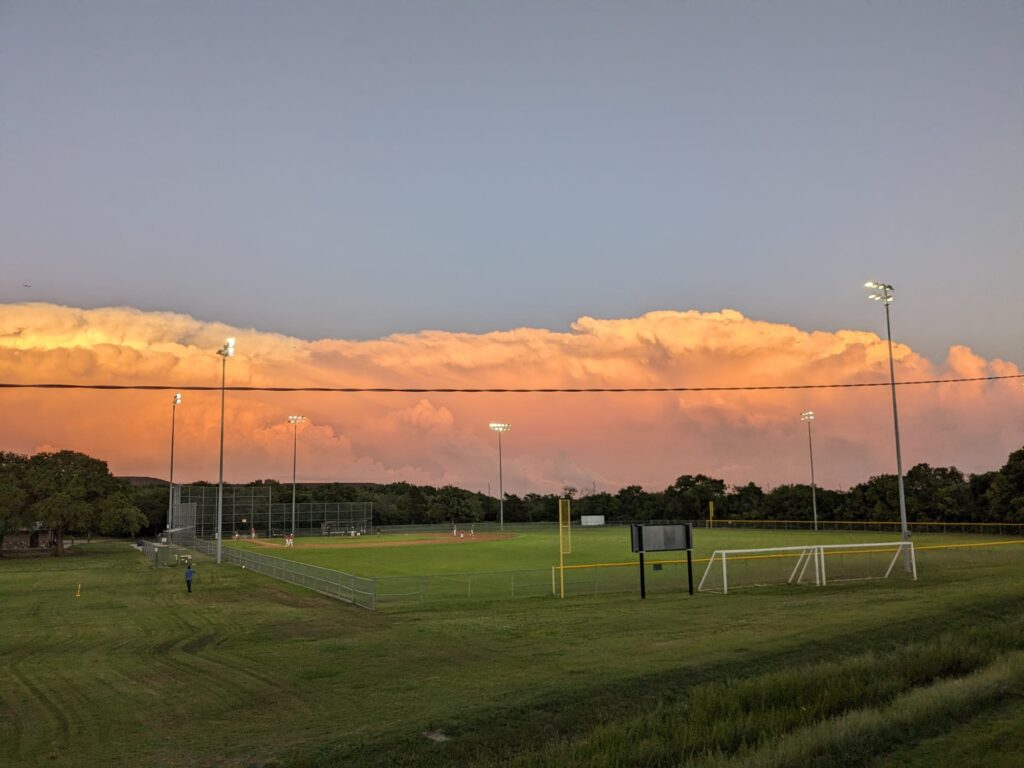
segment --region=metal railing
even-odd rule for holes
[[[248,570],[315,591],[321,594],[371,610],[376,609],[376,579],[363,577],[344,572],[253,552],[229,546],[222,546],[222,561],[234,564]],[[175,544],[212,557],[216,557],[216,542],[194,537],[181,537]]]
[[[142,553],[155,564],[157,560],[157,547],[156,543],[148,541],[142,541]]]

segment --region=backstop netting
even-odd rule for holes
[[[373,530],[373,506],[371,502],[333,502],[331,503],[306,503],[296,504],[294,510],[294,532],[299,536],[322,535],[365,535]],[[280,535],[293,532],[293,508],[290,502],[272,504],[271,535]]]
[[[273,502],[271,486],[240,486],[224,485],[220,531],[225,539],[255,536],[259,538],[278,536],[293,532],[300,536],[367,534],[373,525],[373,505],[369,502],[302,503],[294,506],[289,502]],[[187,537],[190,530],[198,538],[212,540],[216,539],[218,485],[181,485],[174,488],[170,531],[177,539]]]
[[[699,591],[727,593],[731,590],[750,587],[780,585],[802,585],[825,586],[831,582],[887,578],[917,578],[914,545],[907,541],[879,543],[837,544],[728,550],[716,550],[710,558],[698,588]]]

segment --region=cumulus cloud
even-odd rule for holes
[[[737,483],[753,480],[763,485],[806,481],[806,432],[797,414],[813,408],[817,477],[824,486],[843,486],[894,468],[889,390],[875,389],[780,392],[644,394],[390,394],[228,393],[225,473],[230,481],[290,477],[292,444],[287,415],[299,412],[309,417],[299,434],[299,475],[306,480],[406,481],[496,490],[496,438],[486,425],[495,419],[513,423],[504,440],[505,487],[512,492],[557,490],[564,485],[612,490],[631,483],[661,489],[680,474],[703,472]],[[45,382],[219,385],[221,360],[214,352],[228,335],[237,338],[237,355],[228,364],[228,384],[293,386],[482,387],[718,386],[886,381],[889,349],[876,334],[859,330],[813,331],[748,318],[739,312],[658,311],[634,318],[605,319],[581,317],[567,330],[525,328],[482,334],[427,331],[364,341],[337,339],[307,340],[198,320],[185,315],[120,307],[89,310],[35,303],[0,305],[0,381]],[[2,448],[28,452],[44,446],[68,447],[106,458],[116,473],[167,476],[171,393],[0,390]],[[1018,382],[981,382],[972,384],[904,387],[899,392],[906,466],[922,461],[976,471],[996,467],[1022,441],[1015,423],[1004,415],[1021,406]],[[219,392],[186,392],[177,413],[176,480],[215,479],[219,435]],[[894,345],[899,380],[1018,374],[1012,362],[983,359],[964,346],[952,346],[945,361],[934,363],[902,344]]]

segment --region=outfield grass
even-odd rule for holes
[[[500,541],[460,541],[446,534],[389,534],[353,538],[343,537],[322,537],[296,538],[295,548],[286,548],[280,538],[261,542],[229,541],[225,545],[369,577],[547,570],[560,561],[557,530],[552,528],[534,532],[508,533],[509,539]],[[697,529],[694,533],[694,558],[705,558],[718,549],[897,541],[900,534],[891,532],[773,530]],[[635,562],[636,556],[630,550],[630,532],[628,527],[574,529],[572,553],[565,557],[565,565]],[[916,534],[913,539],[917,547],[996,540],[1001,537],[951,534]],[[651,560],[682,558],[683,552],[647,555]]]
[[[993,551],[960,550],[921,558],[921,582],[866,582],[819,589],[750,590],[725,597],[653,593],[645,603],[626,593],[560,601],[549,598],[464,603],[391,614],[371,613],[225,565],[199,564],[194,594],[185,594],[180,569],[157,569],[125,543],[85,545],[63,560],[0,560],[0,763],[7,765],[308,766],[775,765],[931,765],[944,748],[943,733],[958,734],[994,759],[1000,756],[999,727],[1024,704],[1020,652],[1024,647],[1024,548]],[[421,734],[438,728],[451,739],[437,744]],[[398,551],[427,559],[423,545]]]
[[[425,603],[455,603],[471,598],[496,599],[545,596],[562,589],[561,574],[552,570],[559,562],[557,530],[553,528],[509,533],[506,540],[459,540],[447,534],[393,534],[353,538],[344,537],[296,539],[295,548],[286,548],[280,540],[230,542],[233,547],[376,579],[377,607],[384,610],[407,610]],[[637,556],[631,552],[628,527],[576,529],[572,538],[572,553],[565,556],[564,588],[567,596],[638,590]],[[699,583],[710,555],[717,549],[753,548],[877,542],[899,539],[894,533],[886,540],[877,532],[701,529],[694,531],[694,582]],[[974,559],[961,552],[951,559],[945,551],[930,548],[1010,539],[950,534],[920,534],[913,538],[919,550],[919,564],[927,570],[932,563],[962,564],[980,560],[987,563],[1007,555],[995,552],[976,553]],[[730,570],[733,589],[755,582],[786,582],[797,554],[768,558],[734,560]],[[679,592],[687,589],[688,580],[682,552],[649,553],[647,563],[670,562],[661,569],[647,569],[647,588],[653,592]],[[862,551],[855,555],[829,558],[828,568],[835,578],[884,573],[891,557],[881,552]],[[721,583],[720,572],[708,582]]]

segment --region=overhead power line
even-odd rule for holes
[[[535,393],[546,394],[569,393],[669,393],[692,392],[741,392],[888,387],[890,382],[873,382],[766,385],[718,386],[622,387],[367,387],[269,386],[225,386],[225,390],[235,392],[299,392],[322,393],[402,393],[423,394],[430,393],[453,394],[518,394]],[[220,386],[153,384],[86,384],[64,383],[0,383],[0,389],[96,390],[109,391],[221,391]],[[1024,379],[1024,374],[995,376],[897,381],[895,386],[909,386],[968,383],[1018,379]]]

